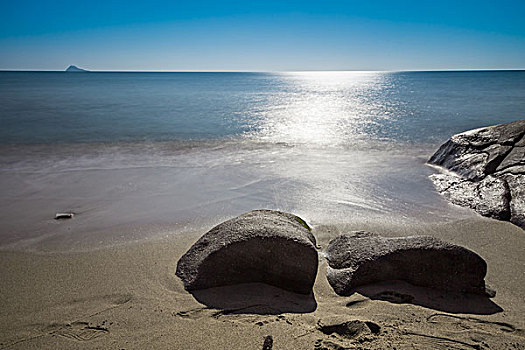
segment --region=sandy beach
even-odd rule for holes
[[[521,1],[147,1],[0,1],[0,350],[38,349],[157,350],[525,350],[525,6]]]
[[[24,252],[4,249],[0,254],[1,283],[0,288],[0,348],[8,349],[262,349],[265,338],[271,335],[275,349],[525,349],[525,324],[523,300],[525,295],[525,243],[523,230],[511,224],[479,217],[442,224],[392,226],[375,223],[365,224],[316,225],[313,231],[322,252],[329,240],[341,232],[360,229],[370,230],[389,237],[426,234],[472,249],[484,258],[488,265],[487,283],[498,292],[492,299],[477,296],[448,294],[410,286],[400,282],[372,287],[348,297],[337,296],[325,278],[326,262],[320,253],[319,269],[312,296],[301,296],[261,284],[255,284],[215,288],[191,294],[184,290],[182,283],[175,275],[176,262],[205,231],[181,235],[175,234],[165,227],[166,235],[150,240],[123,244],[88,252]],[[327,326],[348,321],[361,321],[378,327],[360,328],[352,335],[327,334]]]
[[[525,234],[518,226],[480,216],[476,211],[449,203],[428,178],[441,170],[426,165],[433,153],[453,134],[479,127],[514,121],[523,114],[523,72],[493,72],[297,72],[275,73],[106,73],[73,74],[56,72],[0,72],[2,93],[0,107],[5,127],[0,130],[0,349],[243,349],[525,349]],[[255,209],[274,209],[299,216],[310,225],[318,247],[310,240],[310,262],[315,263],[317,248],[319,263],[312,294],[299,295],[260,283],[212,288],[189,293],[176,275],[177,262],[202,235],[219,223]],[[365,230],[387,237],[427,235],[468,248],[481,256],[489,266],[485,282],[497,292],[495,298],[449,293],[411,286],[399,280],[359,287],[357,293],[344,297],[337,295],[327,281],[324,252],[331,239],[353,230]],[[71,219],[55,220],[56,213],[74,213]]]

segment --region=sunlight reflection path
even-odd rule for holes
[[[370,136],[370,130],[381,125],[381,120],[391,118],[397,106],[384,98],[392,84],[388,74],[377,72],[299,72],[299,73],[282,73],[282,82],[286,87],[283,93],[272,96],[268,99],[268,107],[259,113],[258,137],[265,141],[299,145],[330,146],[338,146],[351,144],[361,140],[367,140]]]

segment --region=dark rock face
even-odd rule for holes
[[[311,292],[317,272],[318,258],[315,239],[306,223],[296,215],[270,210],[255,210],[220,224],[203,235],[178,261],[176,273],[182,280],[187,291],[242,283],[261,282],[306,295]]]
[[[456,292],[463,292],[487,295],[484,279],[487,269],[486,262],[477,254],[463,247],[444,242],[430,236],[416,236],[393,238],[382,237],[369,232],[355,231],[335,238],[330,242],[325,252],[329,265],[327,269],[327,277],[330,284],[338,295],[351,295],[357,287],[388,280],[402,280],[414,285]]]
[[[454,204],[469,207],[477,211],[482,215],[502,220],[508,220],[525,229],[525,163],[525,118],[511,123],[473,130],[452,136],[450,140],[443,144],[434,155],[430,158],[429,163],[443,167],[455,173],[430,175],[438,191]]]

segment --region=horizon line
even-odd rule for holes
[[[53,70],[49,69],[44,70],[38,69],[0,69],[0,72],[52,72],[75,73],[291,73],[324,72],[382,72],[386,73],[405,72],[463,72],[486,71],[525,71],[525,68],[475,68],[453,69],[418,69],[396,70],[325,70],[154,70],[156,69],[148,70],[92,70],[81,68],[85,71],[77,72],[68,72],[65,70]]]

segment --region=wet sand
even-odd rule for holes
[[[348,297],[337,296],[325,279],[326,263],[321,253],[319,270],[312,296],[300,296],[260,284],[216,288],[192,294],[185,291],[180,280],[175,275],[176,263],[181,256],[205,231],[197,231],[178,234],[166,226],[156,238],[83,252],[28,252],[5,249],[0,252],[0,265],[2,280],[0,287],[0,349],[262,349],[266,337],[271,336],[274,349],[525,349],[525,235],[523,230],[508,223],[477,217],[441,224],[395,225],[376,222],[335,225],[315,225],[314,232],[322,251],[330,239],[340,232],[363,229],[389,236],[428,234],[472,249],[485,259],[488,265],[487,283],[498,292],[494,299],[463,295],[455,295],[410,286],[399,281],[370,287]],[[353,321],[353,334],[337,334],[338,327],[325,327]]]

